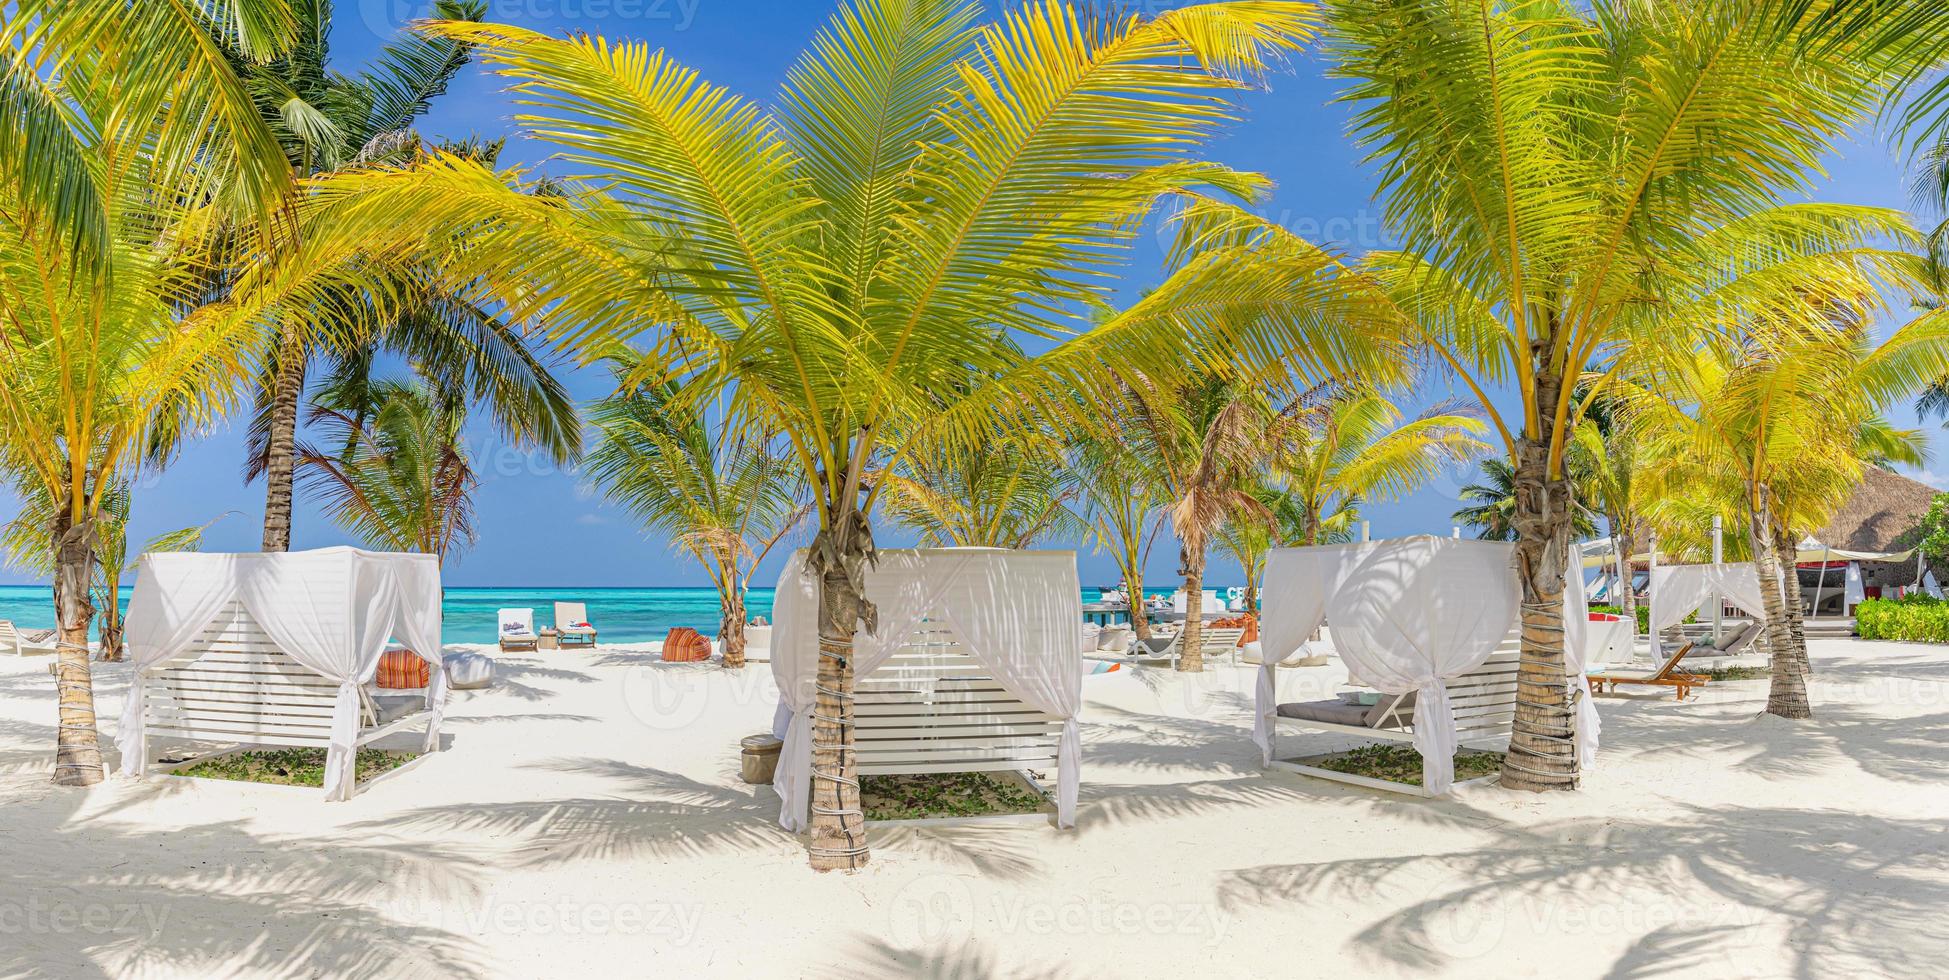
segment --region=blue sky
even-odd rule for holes
[[[576,475],[497,445],[483,428],[471,440],[482,482],[477,498],[479,544],[446,567],[449,585],[657,586],[705,584],[701,573],[584,487]],[[1354,254],[1385,245],[1371,174],[1346,136],[1347,108],[1332,103],[1335,87],[1309,57],[1246,99],[1247,117],[1211,147],[1210,157],[1237,168],[1263,172],[1277,185],[1263,212],[1302,234]],[[547,31],[595,33],[659,45],[712,81],[768,103],[788,66],[834,9],[823,0],[488,0],[492,19]],[[206,541],[210,550],[255,550],[259,541],[264,488],[242,484],[242,424],[233,424],[197,442],[167,471],[151,477],[138,492],[131,541],[223,516]],[[1875,133],[1866,133],[1834,161],[1816,197],[1828,200],[1899,207],[1907,204],[1901,162]],[[338,0],[333,67],[351,73],[363,66],[383,39],[430,8],[430,0]],[[471,69],[436,106],[421,130],[436,138],[507,134],[510,111],[497,80]],[[1457,488],[1468,476],[1457,472],[1403,501],[1367,508],[1376,536],[1448,531]],[[303,548],[350,542],[321,513],[300,500],[293,546]],[[1163,259],[1162,245],[1146,244],[1127,272],[1133,290],[1154,282]],[[1080,545],[1079,566],[1084,583],[1114,582],[1114,565]],[[1174,573],[1176,548],[1167,540],[1154,547],[1147,574],[1154,585]],[[584,401],[605,393],[605,378],[594,370],[570,373],[571,390]],[[545,166],[538,148],[516,140],[502,161]],[[1444,379],[1429,379],[1417,390],[1417,401],[1435,401],[1454,393]],[[1236,566],[1216,556],[1210,578],[1222,584],[1238,581]],[[0,584],[32,581],[18,572],[3,570]],[[776,559],[760,570],[761,585],[776,575]],[[1122,9],[1144,9],[1163,0],[1140,0]],[[1939,460],[1946,442],[1931,425]],[[1914,422],[1906,409],[1896,413],[1898,422]]]

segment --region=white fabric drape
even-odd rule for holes
[[[1922,581],[1922,588],[1925,593],[1933,598],[1939,599],[1943,598],[1943,591],[1931,569],[1924,573]]]
[[[1570,557],[1564,594],[1566,676],[1571,689],[1577,728],[1576,739],[1581,766],[1589,766],[1595,762],[1600,739],[1601,725],[1587,675],[1592,655],[1592,643],[1599,635],[1590,620],[1584,591],[1576,586],[1582,573],[1580,561],[1574,550]]]
[[[237,601],[280,650],[302,665],[339,684],[333,712],[325,781],[328,801],[349,798],[355,778],[354,751],[360,724],[360,686],[372,680],[389,637],[396,634],[429,664],[428,708],[433,712],[425,748],[436,748],[447,689],[442,661],[439,565],[431,555],[370,553],[347,547],[288,553],[209,554],[191,553],[144,555],[125,634],[136,677],[118,736],[125,774],[139,775],[147,761],[140,697],[147,668],[181,656],[199,632],[230,602]]]
[[[964,650],[1015,696],[1031,706],[1064,720],[1058,755],[1058,826],[1073,827],[1080,772],[1081,657],[1077,637],[1083,611],[1073,553],[967,549],[882,550],[865,577],[865,597],[877,607],[879,630],[855,634],[854,677],[865,677],[891,657],[930,615],[940,615],[957,636]],[[782,697],[773,730],[784,742],[774,784],[782,799],[780,825],[797,832],[808,828],[811,809],[811,732],[816,695],[819,587],[800,554],[791,555],[782,571],[774,604],[773,670]]]
[[[1846,565],[1844,607],[1843,611],[1844,615],[1851,615],[1853,609],[1865,600],[1865,585],[1859,562],[1851,561]]]
[[[1443,794],[1452,786],[1457,734],[1445,680],[1481,666],[1509,633],[1516,618],[1519,588],[1512,566],[1512,544],[1423,536],[1344,545],[1274,550],[1268,557],[1265,607],[1268,611],[1267,660],[1276,662],[1317,624],[1320,606],[1334,627],[1335,646],[1352,673],[1386,694],[1417,692],[1413,742],[1423,758],[1423,785],[1430,793]],[[1262,755],[1269,759],[1271,726],[1277,709],[1267,668],[1262,667],[1257,693]],[[1295,615],[1271,612],[1292,603]]]
[[[1650,620],[1651,640],[1654,650],[1663,651],[1659,635],[1697,610],[1715,593],[1757,619],[1764,616],[1760,581],[1755,565],[1751,562],[1735,563],[1656,566],[1652,570],[1650,586],[1651,600]]]

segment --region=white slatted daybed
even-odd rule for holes
[[[1274,743],[1270,767],[1370,788],[1421,796],[1431,796],[1423,787],[1330,770],[1280,758],[1276,742],[1279,731],[1336,734],[1371,740],[1413,744],[1414,693],[1382,695],[1374,706],[1347,705],[1339,700],[1279,705],[1277,727],[1269,734]],[[1514,629],[1482,666],[1446,681],[1455,720],[1457,745],[1501,752],[1507,748],[1513,722],[1520,655],[1520,631]],[[1490,781],[1494,777],[1482,777],[1462,784]]]
[[[865,573],[865,596],[877,609],[880,633],[859,632],[855,640],[854,728],[855,770],[858,775],[1055,771],[1056,825],[1073,827],[1079,780],[1082,612],[1074,553],[953,548],[880,551]],[[775,598],[772,667],[782,697],[773,732],[784,741],[774,785],[781,797],[780,825],[798,832],[809,827],[814,779],[837,780],[840,774],[816,772],[811,753],[812,715],[816,704],[818,583],[799,552],[786,563]]]
[[[441,663],[439,565],[431,555],[371,553],[345,547],[303,552],[231,554],[172,553],[143,555],[129,612],[126,639],[134,674],[118,737],[123,775],[142,776],[150,763],[149,737],[244,746],[317,747],[326,749],[325,799],[346,800],[355,792],[356,749],[400,730],[425,726],[424,752],[436,751],[448,679]],[[430,682],[424,694],[384,696],[366,690],[393,636],[428,662]]]

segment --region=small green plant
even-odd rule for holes
[[[1696,670],[1687,667],[1686,671],[1704,676],[1713,681],[1728,681],[1761,679],[1770,677],[1770,668],[1748,665],[1725,665]]]
[[[935,774],[863,776],[861,780],[862,807],[869,820],[892,820],[992,815],[1041,812],[1050,806],[1047,797],[1015,780],[982,773],[963,772]]]
[[[1418,786],[1422,783],[1422,757],[1413,747],[1400,745],[1374,745],[1354,749],[1318,760],[1314,765],[1328,770]],[[1455,779],[1459,781],[1487,776],[1499,771],[1503,757],[1502,753],[1466,750],[1457,754],[1454,761]]]
[[[1642,634],[1648,633],[1650,612],[1648,603],[1640,603],[1634,607],[1637,622],[1636,627],[1637,633]],[[1612,604],[1593,604],[1588,607],[1588,612],[1596,614],[1621,615],[1623,611],[1620,606]]]
[[[1905,597],[1889,599],[1868,599],[1859,604],[1856,613],[1856,631],[1862,639],[1939,643],[1949,643],[1949,603],[1923,594],[1914,594]]]
[[[177,771],[178,775],[282,785],[322,787],[326,763],[326,750],[321,748],[292,748],[284,749],[240,752],[207,759]],[[357,753],[355,765],[357,780],[364,781],[397,768],[418,757],[416,753],[361,748]]]

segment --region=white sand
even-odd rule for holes
[[[1380,795],[1290,774],[1261,774],[1248,734],[1249,671],[1227,667],[1195,679],[1141,670],[1086,678],[1085,783],[1077,832],[1034,826],[879,830],[871,868],[853,876],[806,871],[799,842],[776,828],[776,797],[737,779],[736,738],[768,727],[774,699],[767,667],[661,666],[628,649],[505,657],[495,690],[456,695],[446,751],[342,804],[324,804],[316,791],[156,777],[75,791],[48,784],[55,704],[44,656],[0,662],[0,976],[373,976],[496,975],[969,976],[1405,975],[1594,977],[1601,976],[1939,976],[1949,957],[1949,657],[1941,647],[1816,641],[1818,720],[1802,724],[1755,720],[1766,682],[1713,684],[1697,703],[1674,704],[1667,693],[1602,701],[1607,752],[1581,792],[1537,797],[1471,786],[1440,802]],[[97,675],[104,730],[114,731],[127,674],[111,665]],[[1285,671],[1286,698],[1331,691],[1339,667]]]

